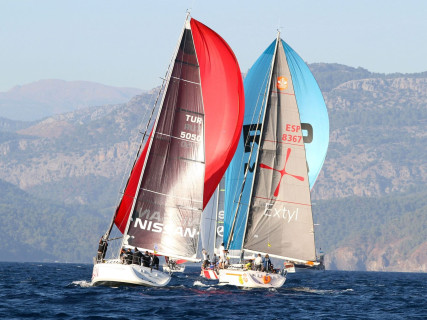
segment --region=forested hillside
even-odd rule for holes
[[[393,194],[382,197],[349,197],[340,199],[316,201],[313,210],[315,219],[319,224],[316,228],[316,243],[327,253],[326,262],[330,269],[361,270],[392,271],[427,271],[427,190],[417,191],[415,188],[406,193]]]
[[[0,215],[1,219],[0,236],[0,261],[50,261],[73,262],[90,262],[91,258],[96,255],[97,242],[104,231],[108,222],[94,209],[87,206],[75,205],[61,205],[53,201],[37,199],[13,185],[0,180]]]

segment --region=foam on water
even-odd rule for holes
[[[202,281],[196,280],[198,281],[194,281],[193,286],[208,287],[212,287],[212,285],[208,285],[201,282]]]
[[[81,280],[77,281],[73,281],[72,284],[79,286],[83,288],[92,287],[92,286],[91,282],[89,282],[84,280]]]

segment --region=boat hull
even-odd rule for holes
[[[219,279],[219,275],[218,274],[215,270],[211,269],[205,269],[203,268],[202,267],[200,276],[208,280],[217,280]]]
[[[176,265],[175,267],[171,268],[167,265],[164,264],[162,267],[163,267],[163,272],[182,273],[185,271],[185,266],[181,265]]]
[[[284,284],[286,280],[286,276],[281,274],[273,273],[268,273],[259,271],[227,268],[229,269],[219,269],[219,285],[233,285],[238,287],[255,288],[279,288]]]
[[[154,287],[162,287],[167,285],[171,279],[170,275],[155,269],[134,264],[129,265],[123,264],[118,260],[106,260],[106,263],[99,263],[94,265],[92,277],[92,285],[95,286],[103,285],[107,286],[136,285]]]

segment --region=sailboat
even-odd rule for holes
[[[238,63],[233,52],[226,42],[215,32],[200,22],[187,15],[185,23],[163,85],[163,93],[152,129],[146,131],[122,196],[108,229],[101,239],[100,243],[108,243],[114,241],[109,237],[114,226],[123,235],[121,245],[116,255],[106,260],[103,248],[93,268],[92,285],[139,285],[157,287],[167,285],[171,278],[169,274],[137,263],[124,264],[118,256],[122,248],[147,252],[148,254],[190,261],[200,261],[196,258],[201,213],[215,190],[232,158],[237,146],[242,125],[244,112],[244,102],[243,83]]]
[[[286,280],[286,263],[290,261],[304,263],[315,262],[315,252],[314,229],[310,191],[319,173],[325,158],[329,140],[329,123],[326,107],[321,93],[316,81],[305,63],[287,43],[281,39],[279,32],[277,37],[252,66],[245,79],[245,115],[243,129],[236,153],[226,173],[226,187],[224,233],[224,240],[230,258],[240,258],[239,262],[219,271],[219,283],[224,285],[228,284],[240,287],[275,288],[282,286]],[[252,258],[259,255],[285,262],[285,267],[254,271],[250,266],[253,262]]]

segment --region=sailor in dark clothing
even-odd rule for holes
[[[272,264],[268,254],[266,254],[264,259],[263,262],[263,271],[268,272],[270,272],[272,268]]]
[[[126,251],[123,247],[120,252],[120,259],[123,264],[125,264],[126,255]]]
[[[155,268],[157,271],[159,268],[159,259],[156,255],[152,254],[151,255],[151,268]]]
[[[126,264],[132,264],[133,256],[133,254],[130,248],[126,251]]]
[[[146,251],[144,255],[142,257],[142,265],[145,267],[149,267],[150,265],[150,257],[148,251]]]
[[[132,263],[134,264],[141,265],[142,258],[142,254],[137,248],[136,246],[134,251]]]
[[[99,242],[98,252],[97,256],[97,260],[98,262],[102,262],[102,261],[105,257],[105,255],[107,250],[108,244],[106,240],[105,240],[102,236]]]

